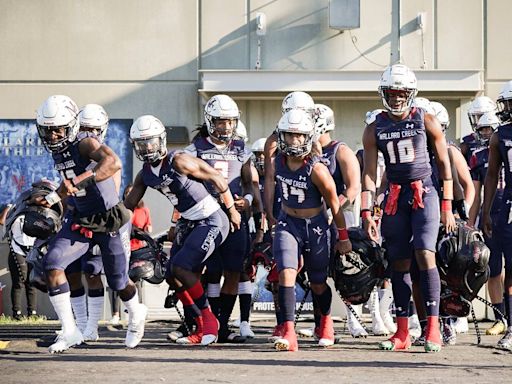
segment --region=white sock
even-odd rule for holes
[[[134,313],[139,305],[140,305],[138,296],[138,292],[136,292],[134,296],[129,300],[127,301],[123,301],[124,304],[130,316]]]
[[[77,297],[70,297],[71,304],[74,315],[76,319],[76,323],[81,332],[84,331],[87,324],[87,302],[86,300],[87,298],[85,294]]]
[[[76,327],[76,323],[74,318],[71,304],[70,299],[70,292],[66,292],[53,296],[49,296],[50,301],[61,323],[64,334],[68,334],[73,333]]]
[[[208,283],[207,292],[207,296],[215,298],[216,297],[220,297],[221,286],[220,283]]]
[[[253,284],[251,281],[247,281],[245,282],[239,282],[238,285],[238,293],[239,295],[244,294],[251,294],[252,296],[253,290]]]
[[[98,323],[102,316],[103,312],[104,300],[104,296],[92,297],[88,295],[88,314],[87,329],[92,330],[97,330],[98,326]]]

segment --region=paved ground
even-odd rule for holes
[[[300,341],[300,350],[296,353],[274,352],[266,339],[271,332],[271,321],[258,321],[253,324],[257,338],[242,345],[213,345],[205,348],[196,346],[179,346],[166,341],[166,332],[176,324],[160,322],[148,322],[145,339],[135,350],[128,350],[123,347],[125,331],[103,326],[100,331],[101,341],[71,349],[60,355],[47,354],[47,347],[57,327],[55,323],[42,326],[0,327],[0,340],[12,340],[6,350],[0,350],[0,383],[37,383],[42,382],[71,383],[197,383],[256,383],[260,382],[299,383],[385,383],[389,382],[420,383],[454,382],[463,383],[512,383],[512,353],[494,349],[498,336],[483,336],[481,345],[477,347],[474,328],[466,335],[459,335],[458,345],[444,348],[439,354],[427,354],[419,347],[413,347],[409,352],[385,352],[377,349],[377,342],[383,338],[372,336],[366,339],[352,339],[346,332],[342,323],[335,324],[341,335],[341,343],[327,349],[318,348],[313,341],[304,339]],[[309,323],[300,323],[298,327],[305,327]]]

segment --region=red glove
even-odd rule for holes
[[[396,214],[398,202],[398,200],[401,188],[401,185],[397,184],[389,183],[389,194],[384,211],[387,215],[392,215]]]

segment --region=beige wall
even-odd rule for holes
[[[502,83],[512,77],[510,45],[512,37],[506,31],[512,4],[509,0],[361,0],[360,28],[342,32],[330,29],[328,23],[328,0],[150,0],[73,0],[0,0],[0,118],[33,118],[36,107],[50,94],[67,93],[81,105],[92,102],[103,104],[112,118],[132,118],[148,113],[156,115],[167,125],[183,125],[192,130],[202,119],[198,69],[253,69],[256,61],[257,43],[254,20],[257,12],[266,13],[268,34],[261,39],[262,69],[283,70],[372,70],[378,73],[387,65],[398,60],[398,52],[402,61],[416,70],[425,65],[427,69],[484,70],[485,91],[495,98]],[[344,97],[342,91],[312,96],[334,108],[338,127],[334,136],[345,141],[355,149],[360,145],[364,113],[381,105],[377,93],[355,98]],[[280,116],[280,100],[287,92],[237,98],[252,141],[271,132]],[[452,119],[451,138],[459,137],[465,125],[465,108],[472,95],[443,92],[430,96],[445,102]],[[155,215],[155,229],[160,230],[167,226],[170,207],[158,196],[150,191],[145,198]],[[415,25],[418,12],[425,12],[426,22],[423,37]]]

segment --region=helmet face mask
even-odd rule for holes
[[[204,114],[205,121],[209,135],[214,139],[218,140],[225,143],[229,143],[233,138],[236,132],[240,116],[240,113],[237,105],[233,99],[229,96],[220,94],[221,95],[216,95],[209,99],[205,106]]]
[[[254,163],[257,169],[260,173],[261,174],[263,174],[264,170],[264,160],[265,158],[264,153],[264,149],[266,141],[266,138],[260,138],[254,142],[251,148],[252,151],[254,156]]]
[[[264,163],[265,157],[263,152],[253,152],[254,158],[254,164],[256,168],[260,174],[261,176],[264,172]]]
[[[152,164],[160,160],[165,157],[167,153],[166,140],[166,133],[165,128],[159,119],[150,115],[145,115],[136,119],[130,130],[130,140],[137,158],[143,162]]]
[[[482,144],[487,144],[491,137],[494,132],[500,124],[500,120],[499,119],[494,112],[488,112],[483,114],[482,114],[475,126],[474,130],[478,138]]]
[[[417,81],[414,72],[404,65],[396,64],[389,67],[383,72],[378,90],[385,108],[392,114],[396,116],[400,116],[411,108],[414,99],[417,93]]]
[[[153,163],[157,161],[162,158],[166,151],[164,141],[165,143],[163,136],[156,136],[143,139],[138,139],[133,141],[133,146],[135,150],[136,155],[139,160],[150,163]]]
[[[75,140],[79,130],[78,109],[76,103],[67,96],[59,95],[53,95],[44,101],[42,105],[38,108],[36,118],[36,126],[40,137],[47,150],[53,153],[58,153],[63,151]]]
[[[229,143],[235,136],[235,132],[238,133],[238,121],[234,119],[225,119],[215,118],[211,120],[214,128],[209,132],[210,136],[220,141],[225,143]]]
[[[278,135],[277,142],[279,150],[288,156],[295,157],[303,157],[307,155],[311,152],[313,142],[314,130],[314,124],[312,119],[309,114],[304,111],[296,109],[285,113],[281,118],[278,124]],[[301,135],[303,138],[301,141]]]

